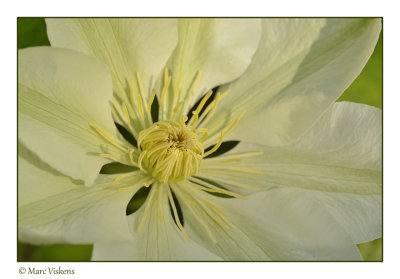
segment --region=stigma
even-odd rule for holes
[[[200,141],[196,130],[192,127],[185,124],[185,118],[178,122],[166,120],[154,123],[150,128],[143,130],[139,133],[138,143],[138,147],[140,154],[138,160],[139,167],[150,175],[156,180],[160,182],[165,183],[184,180],[197,173],[201,164],[204,153],[203,147]]]

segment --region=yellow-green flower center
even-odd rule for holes
[[[172,181],[176,181],[183,180],[197,173],[201,163],[204,153],[203,147],[194,128],[190,126],[185,125],[184,121],[177,122],[164,120],[153,124],[153,126],[140,132],[138,142],[139,151],[141,151],[138,162],[140,167],[148,172],[153,177],[157,180],[166,183]]]

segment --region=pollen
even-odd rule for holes
[[[154,123],[150,128],[143,130],[139,133],[138,146],[140,154],[138,161],[139,167],[151,175],[155,179],[163,183],[184,180],[197,173],[201,164],[204,153],[204,149],[194,128],[185,124],[185,118],[178,122],[166,120]]]

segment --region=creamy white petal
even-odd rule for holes
[[[178,24],[178,44],[172,55],[169,59],[167,65],[171,72],[173,78],[172,87],[174,91],[177,86],[180,74],[182,78],[180,85],[181,92],[178,101],[187,101],[185,108],[182,113],[186,114],[185,109],[189,109],[202,94],[216,86],[233,80],[243,73],[250,63],[253,55],[259,43],[261,28],[259,19],[216,19],[209,18],[205,19],[179,19]],[[194,81],[197,72],[201,72],[201,76],[195,90],[191,94],[189,89]]]
[[[329,193],[318,193],[314,192],[313,195],[315,199],[320,201],[321,205],[325,207],[342,227],[349,233],[352,238],[353,242],[358,244],[368,242],[376,239],[382,237],[382,195],[359,195],[351,194]]]
[[[274,186],[296,187],[314,190],[340,193],[367,194],[380,194],[382,185],[382,171],[381,167],[382,159],[382,111],[370,106],[346,102],[340,102],[334,104],[301,139],[290,145],[278,147],[271,147],[260,145],[253,145],[242,142],[233,150],[217,158],[203,160],[203,166],[198,175],[205,178],[214,179],[218,182],[223,182],[228,180],[268,189]],[[230,159],[236,155],[247,152],[262,152],[263,155],[240,159],[227,164],[225,160]],[[247,168],[262,171],[263,175],[252,175],[236,170],[241,168]]]
[[[112,185],[117,175],[101,175],[97,178],[93,187],[88,187],[61,174],[41,161],[34,155],[25,149],[19,158],[18,167],[18,227],[19,237],[21,241],[38,244],[58,243],[62,242],[73,243],[92,243],[96,241],[114,241],[129,238],[130,235],[125,213],[127,204],[135,191],[135,188],[124,192],[117,191],[118,187]],[[133,186],[139,177],[133,177],[129,186]]]
[[[97,156],[101,153],[110,153],[122,161],[128,161],[128,155],[110,143],[98,134],[88,123],[94,123],[117,139],[118,135],[112,119],[110,102],[112,97],[112,83],[108,68],[98,60],[70,50],[46,47],[37,47],[19,50],[18,79],[18,93],[19,139],[43,160],[62,173],[76,179],[84,180],[87,185],[91,184],[99,172],[101,166],[110,160]]]
[[[325,207],[342,227],[349,233],[355,243],[363,243],[380,237],[382,232],[381,208],[382,198],[382,110],[365,105],[346,102],[340,102],[334,104],[308,132],[298,141],[290,145],[279,147],[270,147],[241,143],[233,150],[218,158],[210,160],[204,160],[203,168],[199,176],[215,181],[232,190],[237,191],[239,183],[257,187],[262,190],[266,190],[276,187],[293,187],[311,190],[309,195],[320,201],[321,205]],[[237,154],[262,150],[263,155],[245,159],[240,162],[232,162],[228,165],[237,169],[229,169],[224,162]],[[264,175],[256,174],[252,175],[238,171],[241,167],[263,171]]]
[[[274,189],[250,195],[247,200],[232,198],[218,198],[200,191],[186,182],[176,193],[183,209],[186,230],[190,238],[225,260],[253,261],[260,260],[362,260],[357,248],[349,236],[324,208],[303,190],[285,188],[281,189]],[[227,221],[232,224],[227,226]],[[183,194],[187,190],[188,195]]]
[[[132,237],[131,241],[121,242],[110,242],[106,243],[98,242],[94,243],[94,248],[92,256],[92,260],[133,261],[151,261],[155,260],[166,261],[185,261],[204,260],[208,261],[221,260],[220,258],[193,242],[186,239],[175,224],[171,215],[168,200],[167,189],[168,185],[153,185],[153,198],[145,202],[140,209],[128,217],[132,233]],[[138,228],[143,220],[144,224],[138,233]],[[150,206],[147,215],[145,210],[146,206]],[[142,219],[146,214],[145,220]]]
[[[245,73],[239,79],[228,86],[232,91],[222,102],[213,120],[210,124],[210,136],[215,135],[226,122],[226,119],[232,118],[246,109],[246,113],[232,133],[227,138],[268,145],[282,145],[293,141],[306,132],[319,117],[343,92],[359,74],[373,51],[381,29],[380,19],[264,19],[262,25],[262,37],[259,48],[254,56],[251,64]]]
[[[220,257],[224,260],[237,261],[261,261],[272,260],[266,252],[260,245],[238,226],[234,224],[234,228],[228,228],[226,223],[224,214],[229,212],[220,213],[220,209],[216,209],[215,205],[220,207],[220,200],[229,200],[227,199],[218,199],[197,189],[198,188],[194,185],[186,181],[173,188],[182,208],[184,223],[184,228],[191,239]],[[228,222],[232,220],[228,214]]]
[[[140,73],[145,94],[149,94],[157,77],[161,71],[177,42],[177,24],[176,19],[138,19],[124,18],[126,19],[86,18],[75,19],[69,18],[55,18],[51,19],[46,19],[47,29],[49,39],[52,46],[64,47],[76,50],[98,58],[110,67],[113,80],[114,91],[123,101],[127,98],[132,79],[136,78],[136,71]]]
[[[223,199],[215,200],[215,204],[225,211],[228,217],[236,227],[246,235],[273,260],[328,261],[358,261],[362,259],[357,247],[352,241],[350,237],[320,204],[314,200],[313,195],[308,195],[308,191],[284,188],[257,193],[249,196],[249,200],[229,199]]]

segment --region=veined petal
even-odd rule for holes
[[[133,236],[131,241],[106,243],[96,242],[94,245],[92,260],[139,261],[150,261],[155,260],[172,261],[176,260],[181,261],[206,260],[208,261],[221,260],[220,258],[193,242],[186,239],[179,230],[175,224],[171,215],[168,200],[168,196],[166,191],[168,186],[153,184],[151,191],[154,191],[152,198],[147,200],[139,210],[128,217]],[[140,231],[137,230],[141,227]]]
[[[237,127],[226,138],[267,145],[280,145],[290,143],[305,133],[320,116],[343,92],[359,74],[372,53],[381,29],[381,23],[379,19],[264,19],[262,25],[262,36],[259,48],[255,54],[251,64],[244,74],[236,81],[220,90],[229,88],[231,92],[221,104],[208,128],[211,136],[218,132],[225,119],[234,117],[243,110],[247,111]]]
[[[289,187],[301,188],[310,190],[308,195],[319,201],[345,230],[349,233],[354,243],[362,243],[381,237],[382,169],[382,111],[376,108],[365,105],[346,102],[340,102],[334,104],[301,139],[290,145],[279,147],[270,147],[240,143],[238,147],[224,155],[214,159],[205,159],[199,177],[208,178],[234,191],[240,183],[257,187],[261,190],[269,190],[274,187]],[[263,155],[240,161],[230,162],[229,166],[235,169],[224,168],[224,161],[231,159],[237,154],[262,150]],[[237,169],[243,167],[263,171],[264,175],[256,175],[239,173]]]
[[[375,194],[380,194],[382,185],[381,179],[382,175],[381,163],[382,159],[382,110],[370,106],[347,102],[340,102],[334,104],[301,139],[290,145],[275,147],[247,144],[242,142],[233,150],[219,157],[204,160],[199,176],[223,182],[228,179],[240,183],[251,183],[256,187],[268,189],[275,186],[294,187],[337,193],[348,193],[364,195]],[[238,168],[247,168],[262,171],[263,175],[244,175],[236,170]],[[236,155],[250,152],[262,152],[262,155],[231,161]],[[226,160],[231,160],[229,164],[230,169],[226,167]]]
[[[213,203],[226,213],[228,218],[235,227],[232,231],[238,230],[250,240],[273,260],[330,261],[334,260],[343,261],[362,261],[361,255],[349,236],[324,208],[303,190],[284,188],[257,193],[249,196],[249,200],[213,198]],[[212,251],[215,249],[211,243],[204,238],[198,237],[195,241],[200,241],[203,245]],[[226,245],[237,245],[242,242],[239,238],[235,241]],[[188,226],[193,226],[192,222],[188,222]]]
[[[168,61],[167,66],[171,71],[174,78],[172,87],[175,91],[180,76],[182,75],[180,86],[182,92],[178,101],[186,101],[190,98],[186,107],[187,109],[196,102],[198,97],[202,94],[216,86],[233,80],[243,73],[250,63],[253,55],[259,43],[261,28],[259,19],[179,19],[178,24],[178,44],[172,55]],[[200,72],[201,75],[196,86],[193,91],[189,90],[194,82],[196,75]]]
[[[382,195],[362,195],[333,193],[320,193],[314,192],[313,195],[315,199],[320,201],[321,205],[327,209],[335,219],[349,234],[352,238],[353,242],[358,244],[368,242],[376,239],[382,237]]]
[[[143,185],[139,183],[136,187],[134,182],[140,180],[140,176],[130,178],[130,186],[134,186],[128,191],[118,191],[118,187],[112,185],[116,175],[101,175],[96,179],[94,187],[88,187],[61,174],[51,168],[25,149],[23,153],[19,158],[18,184],[19,188],[18,195],[19,206],[18,217],[19,240],[37,244],[58,243],[62,242],[73,243],[93,243],[93,241],[115,241],[129,238],[130,234],[126,217],[126,206],[135,191]]]
[[[234,225],[230,228],[231,215],[224,215],[228,213],[224,209],[220,208],[220,200],[226,199],[218,199],[208,194],[206,194],[188,182],[184,181],[174,188],[182,209],[185,224],[184,228],[191,239],[220,257],[224,260],[239,261],[260,261],[271,260],[270,256],[266,253],[262,246],[258,245],[251,237],[238,226]],[[249,206],[246,202],[240,206]],[[240,207],[236,210],[242,210]],[[225,211],[221,213],[221,209]],[[252,223],[251,227],[255,227]]]
[[[46,47],[36,47],[19,50],[18,79],[18,94],[19,138],[24,144],[44,161],[60,172],[76,179],[84,180],[86,185],[90,185],[98,174],[101,166],[109,160],[99,157],[98,153],[109,153],[123,161],[128,161],[127,154],[108,142],[91,127],[89,123],[94,123],[115,138],[119,138],[113,122],[111,113],[112,83],[108,68],[98,60],[70,50]]]
[[[114,91],[120,99],[125,100],[128,96],[131,84],[131,80],[135,78],[137,70],[140,73],[145,97],[150,94],[155,80],[160,73],[177,42],[177,26],[176,19],[114,19],[96,18],[92,19],[88,18],[57,18],[55,19],[46,19],[48,36],[52,46],[63,47],[73,49],[98,58],[110,67],[113,80]],[[137,83],[134,89],[138,90]]]

